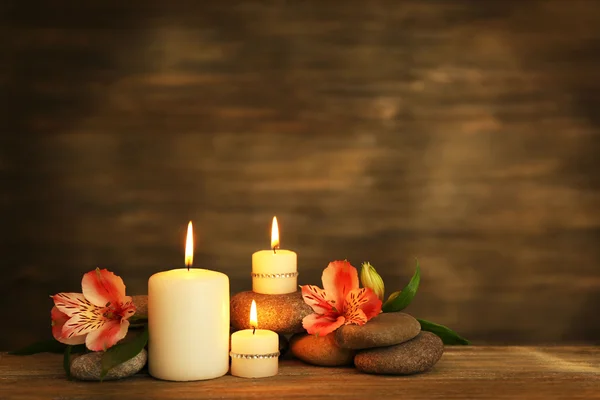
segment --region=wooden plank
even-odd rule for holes
[[[529,399],[600,399],[600,347],[449,347],[439,363],[428,373],[407,377],[377,376],[362,374],[351,368],[326,368],[309,366],[295,360],[285,360],[280,363],[280,373],[276,377],[254,380],[250,380],[228,376],[210,381],[174,383],[155,380],[142,373],[124,381],[98,383],[67,381],[61,368],[61,357],[57,355],[40,355],[25,357],[0,355],[0,396],[4,399],[32,400],[56,396],[62,400],[89,399],[143,399],[210,398],[230,399],[235,398],[289,399],[304,398],[358,399],[371,398],[452,399],[490,399],[494,398]]]

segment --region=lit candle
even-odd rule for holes
[[[295,252],[287,250],[280,249],[279,234],[278,226],[276,217],[273,218],[271,237],[271,250],[264,250],[255,252],[252,256],[252,275],[253,291],[257,293],[266,294],[282,294],[295,292],[297,289],[297,256]]]
[[[148,283],[149,362],[149,373],[155,378],[173,381],[186,381],[212,379],[226,374],[229,367],[229,279],[225,274],[204,269],[190,268],[193,260],[193,232],[191,221],[188,226],[185,260],[187,268],[176,269],[158,273],[151,276]]]
[[[269,330],[257,329],[258,326],[256,304],[253,299],[251,306],[250,319],[250,325],[254,328],[240,331],[233,333],[231,337],[231,374],[235,376],[247,378],[256,378],[267,377],[276,375],[278,371],[279,339],[277,333]]]

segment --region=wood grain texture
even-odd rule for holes
[[[383,398],[390,399],[570,399],[600,399],[600,347],[450,347],[431,372],[409,377],[375,376],[360,373],[353,368],[325,368],[309,366],[295,360],[285,360],[280,363],[280,373],[276,377],[252,380],[229,376],[209,381],[178,383],[159,381],[142,374],[123,381],[98,383],[67,381],[61,368],[61,355],[40,355],[25,357],[0,355],[0,397],[4,399],[25,400],[45,399],[54,396],[63,400],[88,399],[151,399],[216,398],[222,399],[245,398],[275,399],[318,398],[347,399]]]
[[[0,76],[3,122],[0,131],[0,321],[10,321],[10,328],[0,330],[0,349],[16,348],[49,334],[49,293],[79,290],[80,275],[97,266],[109,267],[124,278],[130,294],[144,294],[151,273],[183,265],[183,239],[187,220],[194,220],[198,235],[197,265],[228,273],[233,293],[250,289],[250,253],[268,247],[271,216],[279,216],[283,247],[299,252],[300,284],[319,283],[321,272],[330,260],[347,258],[356,265],[369,259],[383,275],[389,293],[402,287],[413,272],[413,257],[419,257],[423,271],[421,290],[409,313],[451,326],[477,343],[600,343],[600,171],[600,78],[600,3],[586,0],[512,1],[315,1],[129,1],[115,4],[94,0],[83,2],[3,1]]]

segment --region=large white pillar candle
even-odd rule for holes
[[[232,334],[231,339],[231,375],[246,378],[257,378],[273,376],[278,373],[279,339],[278,334],[270,330],[256,329],[246,329]],[[251,326],[256,327],[256,305],[253,299],[251,309]]]
[[[151,276],[148,283],[149,362],[149,372],[155,378],[173,381],[186,381],[210,379],[225,375],[229,367],[229,331],[230,327],[229,280],[225,274],[204,269],[189,269],[183,268],[158,273]],[[186,248],[186,264],[191,266],[191,255],[188,255],[189,244]],[[188,244],[191,236],[188,232]]]
[[[276,218],[274,216],[272,225],[271,244],[272,250],[263,250],[253,253],[252,258],[252,277],[253,291],[257,293],[266,294],[282,294],[291,293],[297,291],[297,254],[292,251],[279,249],[279,232]]]

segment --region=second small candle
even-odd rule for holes
[[[270,330],[258,329],[256,302],[253,300],[251,305],[250,320],[250,326],[254,329],[247,329],[233,333],[231,337],[231,375],[246,378],[257,378],[273,376],[278,373],[279,341],[278,334]]]
[[[252,258],[252,288],[255,293],[268,294],[283,294],[295,292],[298,288],[297,281],[297,255],[294,251],[280,249],[279,231],[276,217],[273,217],[271,236],[271,250],[263,250],[253,253]]]

